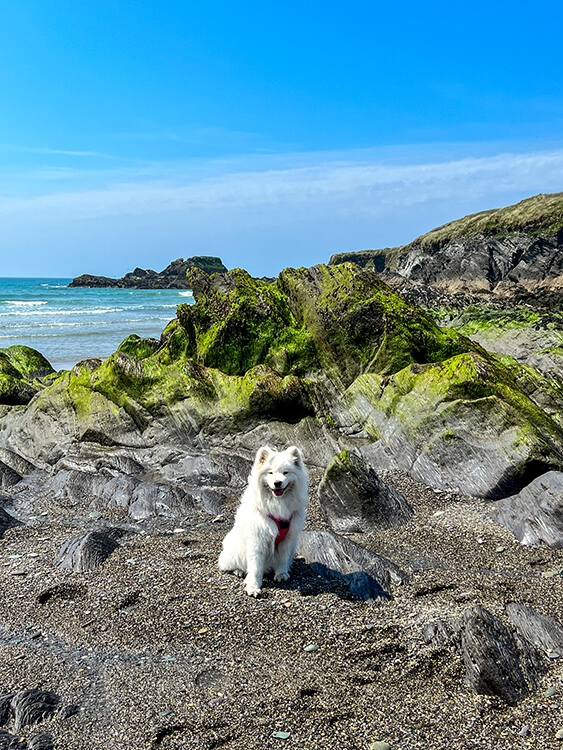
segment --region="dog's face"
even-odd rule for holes
[[[286,492],[291,490],[303,471],[303,457],[301,452],[297,447],[293,446],[282,452],[274,451],[265,446],[259,449],[255,461],[255,468],[259,474],[261,483],[270,490],[275,497],[281,497]]]

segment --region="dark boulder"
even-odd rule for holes
[[[391,562],[371,552],[365,548],[343,537],[325,531],[308,531],[301,534],[297,550],[297,554],[305,559],[314,571],[326,578],[336,577],[346,582],[352,595],[362,599],[379,598],[390,598],[392,584],[399,585],[408,579],[407,575]]]
[[[60,706],[61,700],[57,694],[34,688],[20,691],[13,695],[10,702],[10,710],[14,718],[14,730],[18,732],[25,727],[38,723],[44,719],[52,717]]]
[[[75,572],[82,572],[99,567],[119,546],[119,540],[125,532],[121,529],[114,528],[84,532],[66,541],[61,548],[55,562],[58,566],[69,569]]]
[[[437,647],[452,646],[457,650],[465,665],[465,679],[468,686],[477,693],[496,696],[510,705],[515,705],[523,700],[538,687],[541,678],[547,667],[547,660],[539,649],[523,635],[513,632],[488,610],[480,606],[475,606],[465,611],[459,619],[450,624],[439,620],[424,627],[424,636],[427,643]]]
[[[401,493],[385,484],[371,467],[360,457],[348,451],[344,451],[333,458],[327,468],[319,487],[318,494],[324,518],[334,531],[341,533],[368,532],[375,532],[391,527],[399,527],[411,518],[413,511]]]

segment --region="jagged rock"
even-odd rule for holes
[[[19,736],[15,736],[5,731],[0,730],[0,750],[26,750],[28,747],[27,743]]]
[[[563,548],[563,473],[558,471],[551,471],[541,475],[524,488],[517,494],[498,501],[491,512],[491,516],[510,530],[523,545],[537,545],[543,542],[552,548]]]
[[[250,451],[259,435],[266,441],[277,433],[281,443],[303,444],[313,463],[323,466],[335,453],[352,448],[377,470],[393,466],[434,487],[497,498],[513,494],[541,473],[563,467],[563,429],[519,387],[513,371],[464,337],[438,327],[431,318],[388,288],[375,274],[352,264],[284,270],[274,284],[254,279],[242,270],[209,276],[200,270],[188,272],[197,303],[178,307],[177,319],[164,330],[159,345],[133,338],[94,370],[84,366],[59,376],[50,386],[40,391],[25,410],[12,409],[3,418],[0,440],[12,450],[51,465],[79,444],[124,450],[168,444],[193,452],[231,445],[243,456]]]
[[[313,570],[325,577],[337,577],[343,579],[349,586],[351,594],[362,599],[391,597],[391,584],[401,585],[409,577],[394,564],[349,540],[330,532],[318,531],[308,531],[301,534],[297,550],[297,554],[303,557]]]
[[[60,706],[61,699],[57,694],[37,689],[31,689],[18,692],[13,697],[10,703],[10,707],[14,715],[14,730],[19,731],[25,727],[32,725],[52,716]]]
[[[32,472],[36,469],[35,465],[23,457],[6,448],[0,448],[0,461],[22,476]]]
[[[189,289],[190,285],[186,282],[186,272],[188,268],[200,268],[208,273],[224,273],[228,270],[223,264],[220,258],[212,256],[195,256],[185,260],[181,258],[174,261],[161,272],[156,272],[150,269],[135,268],[133,272],[128,273],[119,279],[85,274],[75,278],[68,286],[73,287],[96,287],[149,289],[174,288]]]
[[[366,532],[374,532],[406,523],[412,515],[413,511],[400,492],[387,486],[370,466],[361,458],[348,451],[344,451],[333,458],[326,470],[318,490],[318,494],[322,512],[326,521],[334,531],[341,533]]]
[[[173,517],[178,517],[191,514],[194,508],[194,498],[180,487],[173,485],[168,485],[155,482],[140,482],[133,491],[129,508],[129,514],[135,521],[157,515],[167,515]]]
[[[506,607],[507,614],[514,625],[526,639],[539,649],[546,651],[554,651],[559,653],[563,653],[563,628],[554,618],[543,615],[530,608],[520,604],[512,603]]]
[[[9,528],[17,526],[22,525],[22,522],[17,519],[0,507],[0,537],[1,539],[5,531]]]
[[[12,487],[22,480],[22,476],[9,466],[2,461],[0,461],[0,488],[5,489]]]
[[[101,565],[119,546],[119,540],[125,533],[123,529],[115,528],[84,532],[68,540],[63,544],[55,561],[55,565],[78,572],[82,572],[94,569]]]
[[[497,696],[510,705],[515,705],[528,696],[531,690],[536,690],[543,673],[547,668],[547,660],[534,644],[521,635],[512,632],[496,617],[482,606],[476,606],[466,610],[460,618],[451,624],[440,621],[428,624],[424,629],[424,637],[426,642],[435,646],[455,646],[463,660],[466,672],[465,676],[466,682],[471,689],[480,694]]]

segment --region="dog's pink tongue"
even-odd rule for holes
[[[274,489],[273,492],[274,495],[277,496],[282,496],[284,491],[283,489]]]

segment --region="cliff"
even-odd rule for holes
[[[537,195],[514,205],[470,215],[437,228],[401,247],[336,254],[331,257],[330,265],[352,261],[381,273],[397,274],[411,281],[431,285],[447,292],[493,292],[498,295],[522,294],[527,291],[548,290],[562,291],[563,285],[563,193]]]

